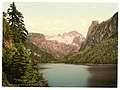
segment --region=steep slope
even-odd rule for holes
[[[73,38],[72,43],[73,44],[75,44],[81,47],[81,45],[85,39],[86,38],[79,36],[77,36]]]
[[[71,56],[64,58],[67,60],[64,62],[68,63],[81,64],[88,64],[86,63],[91,64],[115,64],[117,63],[118,55],[117,57],[118,53],[118,49],[117,45],[118,47],[118,42],[117,33],[111,36],[112,37],[107,38],[100,43],[98,44],[94,47],[88,47],[82,51],[78,53],[74,54]]]
[[[41,49],[47,51],[47,52],[52,54],[54,57],[58,58],[62,58],[66,55],[70,53],[78,51],[81,45],[85,38],[79,33],[75,31],[70,31],[72,32],[65,33],[62,35],[59,34],[51,36],[46,35],[46,36],[42,34],[38,33],[29,33],[29,38],[31,41],[33,43]]]
[[[117,32],[118,32],[117,28],[118,29],[117,23],[118,25],[118,19],[117,21],[118,17],[118,12],[115,14],[113,14],[115,15],[106,21],[103,21],[103,22],[99,24],[98,21],[94,21],[94,23],[92,22],[91,26],[89,28],[87,36],[84,42],[85,43],[82,43],[80,50],[80,51],[84,49],[89,46],[94,46],[99,43],[104,39],[111,36],[112,35]]]
[[[57,58],[62,58],[66,55],[71,52],[75,52],[78,51],[79,47],[76,45],[69,44],[63,43],[61,43],[55,40],[48,40],[44,42],[43,42],[41,46],[43,48],[53,55]]]
[[[108,20],[104,22],[103,22],[100,24],[95,25],[91,31],[88,31],[88,35],[85,41],[82,45],[80,49],[81,51],[77,53],[73,54],[70,56],[65,58],[66,62],[67,63],[84,64],[88,63],[91,64],[115,64],[117,63],[118,55],[118,13],[115,14],[115,15]]]
[[[51,61],[55,61],[55,59],[52,55],[45,51],[40,49],[40,48],[28,40],[26,44],[28,44],[26,46],[30,54],[30,56],[35,62],[42,63],[47,63]]]
[[[31,43],[33,43],[38,46],[41,46],[41,43],[45,41],[46,39],[46,38],[43,34],[39,33],[29,33],[28,36],[29,40],[33,42]]]

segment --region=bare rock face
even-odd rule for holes
[[[50,40],[43,42],[41,46],[43,48],[53,55],[57,58],[62,58],[70,52],[74,52],[78,50],[79,49],[78,46],[70,44],[62,43],[59,42],[55,40]]]
[[[72,43],[77,45],[80,46],[81,46],[81,45],[85,39],[83,36],[76,36],[76,38],[75,36],[72,42]]]
[[[87,36],[85,40],[82,44],[80,50],[81,51],[87,47],[91,46],[95,46],[95,45],[100,43],[103,39],[105,39],[118,32],[118,12],[114,14],[111,18],[106,21],[103,21],[103,22],[99,24],[98,21],[93,21],[90,27],[89,27]]]
[[[72,32],[64,33],[63,35],[59,34],[51,36],[46,35],[46,36],[42,34],[38,33],[29,33],[29,35],[28,35],[30,40],[36,45],[42,49],[50,53],[57,58],[62,58],[66,55],[70,53],[78,51],[80,47],[82,42],[83,42],[85,38],[79,33],[75,31],[70,31]]]
[[[64,35],[56,34],[58,35],[48,36],[47,34],[46,39],[49,40],[55,40],[61,43],[72,44],[76,44],[77,46],[77,44],[73,42],[74,38],[79,37],[80,35],[81,42],[84,41],[85,38],[79,33],[75,31],[70,31],[72,32],[64,33],[62,34]],[[80,41],[80,40],[79,39],[79,41]]]
[[[87,35],[89,35],[93,29],[93,27],[94,27],[99,24],[99,21],[98,20],[94,20],[94,22],[93,20],[90,27],[89,27]]]
[[[46,38],[43,34],[37,33],[30,33],[29,32],[28,37],[35,45],[40,46],[42,43],[43,42],[47,39]]]

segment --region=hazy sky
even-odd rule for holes
[[[84,36],[86,36],[88,29],[88,28],[93,20],[99,20],[100,22],[104,21],[108,19],[116,12],[117,12],[118,8],[117,3],[86,3],[74,2],[76,3],[70,2],[66,2],[68,3],[62,2],[56,2],[58,3],[51,2],[47,3],[49,2],[44,3],[42,2],[20,2],[22,3],[15,2],[16,5],[18,10],[19,11],[23,14],[26,27],[29,32],[36,32],[45,34],[50,35],[57,34],[61,34],[65,32],[73,31],[73,30],[77,31],[83,35]],[[6,12],[8,7],[10,3],[3,3],[3,11],[5,11]]]

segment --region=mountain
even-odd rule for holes
[[[42,43],[41,47],[43,48],[53,55],[57,58],[61,58],[65,56],[66,55],[71,52],[75,52],[79,50],[79,47],[76,45],[71,44],[61,43],[55,40],[49,40],[51,41],[46,41]]]
[[[43,50],[44,50],[51,54],[55,57],[58,58],[62,58],[66,55],[72,52],[77,52],[79,50],[80,46],[84,40],[85,38],[79,33],[75,31],[70,31],[72,32],[64,33],[62,34],[64,35],[59,34],[51,36],[45,35],[38,33],[29,33],[29,35],[28,35],[30,40],[37,46]]]
[[[72,41],[72,44],[75,44],[81,47],[81,45],[85,39],[84,37],[79,36],[75,36]]]
[[[31,42],[38,46],[40,46],[42,42],[43,42],[47,39],[46,38],[43,34],[37,33],[29,33],[28,36],[29,40],[33,41]]]
[[[87,37],[89,35],[95,26],[99,24],[99,21],[97,20],[93,20],[95,21],[92,21],[91,25],[88,30]]]
[[[53,60],[54,62],[56,60],[51,54],[43,50],[34,44],[29,40],[27,40],[26,43],[26,47],[30,54],[31,60],[32,58],[34,62],[43,63],[47,63]]]
[[[99,22],[97,21],[93,21],[90,27],[89,28],[87,36],[84,42],[85,43],[82,43],[80,50],[80,51],[86,48],[87,47],[92,46],[96,46],[94,45],[98,44],[104,39],[111,36],[115,33],[118,32],[118,24],[117,26],[118,22],[118,19],[117,21],[118,15],[118,13],[115,14],[115,15],[106,21],[103,21],[103,22],[99,24]]]
[[[85,38],[79,33],[75,31],[70,31],[72,32],[64,33],[62,34],[64,35],[59,34],[51,36],[48,36],[47,34],[46,39],[49,40],[55,40],[61,43],[72,44],[80,45],[78,43],[74,43],[73,40],[75,38],[79,37],[78,40],[79,43],[82,43],[83,42]]]
[[[89,27],[87,36],[85,40],[82,44],[80,50],[81,51],[74,54],[71,54],[71,55],[64,58],[65,61],[63,61],[67,63],[82,64],[117,64],[118,56],[118,12],[114,14],[111,18],[106,21],[103,22],[99,24],[99,23],[95,21],[97,23],[95,24],[92,22],[91,26]]]

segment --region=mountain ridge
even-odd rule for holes
[[[118,12],[114,14],[111,18],[107,20],[102,22],[103,23],[98,24],[100,23],[95,24],[92,28],[91,27],[92,26],[92,23],[90,27],[89,26],[88,34],[85,40],[82,44],[80,50],[81,51],[85,49],[85,48],[90,46],[94,46],[99,43],[104,39],[111,36],[113,34],[119,31],[117,30],[118,28],[117,23],[118,25],[118,20],[117,22],[118,18]],[[92,29],[90,31],[90,28]]]
[[[75,31],[71,31],[71,32],[60,34],[54,35],[52,36],[44,35],[40,33],[30,33],[28,34],[28,38],[36,45],[40,48],[50,53],[57,58],[62,58],[66,55],[72,52],[77,52],[79,50],[80,46],[84,40],[85,38],[79,33]]]
[[[73,44],[73,40],[75,36],[76,37],[80,36],[81,41],[79,42],[83,42],[85,38],[84,39],[83,35],[76,31],[69,31],[71,32],[60,34],[56,34],[51,36],[47,35],[46,34],[46,39],[49,40],[57,40],[59,42],[69,44]],[[77,44],[76,43],[76,45],[77,45]]]
[[[80,49],[79,52],[72,54],[68,55],[70,56],[65,57],[63,62],[74,64],[117,64],[118,58],[118,12],[116,13],[109,19],[99,24],[94,25],[94,28],[93,26],[89,32],[90,27],[88,30],[88,34],[85,40],[82,44]]]

